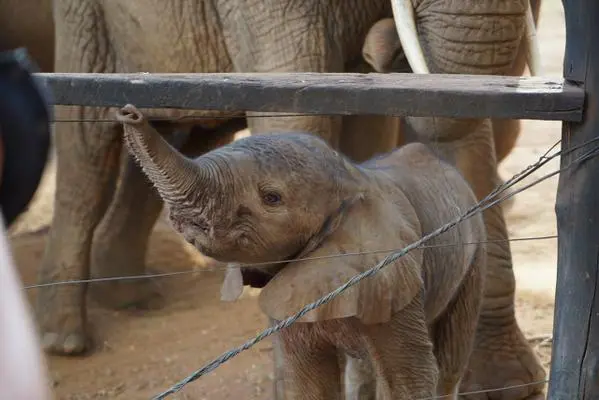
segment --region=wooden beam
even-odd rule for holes
[[[552,361],[548,396],[549,400],[575,399],[580,400],[599,400],[599,157],[595,153],[595,157],[571,167],[560,175],[556,205],[558,232],[558,264]],[[581,83],[588,96],[585,111],[584,121],[580,123],[564,123],[562,135],[562,149],[567,150],[599,138],[599,48],[596,41],[599,36],[599,2],[595,0],[563,0],[566,23],[566,54],[564,60],[564,77]],[[586,153],[599,148],[599,140],[562,157],[561,165],[565,168]]]
[[[122,74],[46,73],[36,75],[52,89],[56,105],[121,106],[130,103],[142,108],[170,108],[231,111],[286,112],[314,114],[347,115],[354,114],[431,116],[476,118],[485,117],[581,121],[585,94],[581,89],[560,79],[532,77],[508,77],[473,75],[358,74],[291,73],[287,74]]]

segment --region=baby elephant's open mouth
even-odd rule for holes
[[[245,286],[249,286],[253,288],[263,288],[272,279],[273,275],[266,271],[258,268],[247,267],[242,269],[243,285]]]

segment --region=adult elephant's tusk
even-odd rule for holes
[[[414,73],[425,74],[430,73],[418,38],[414,12],[411,0],[391,0],[392,9],[394,17],[395,24],[404,53]]]
[[[526,12],[525,38],[527,47],[527,61],[531,76],[538,76],[543,74],[539,45],[534,19],[532,11],[532,6],[529,1],[529,5]]]

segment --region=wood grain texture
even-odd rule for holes
[[[426,75],[404,74],[341,74],[309,73],[267,74],[249,73],[227,74],[141,74],[44,73],[35,75],[53,91],[55,105],[115,106],[120,107],[130,102],[140,108],[168,108],[233,111],[289,112],[310,114],[349,115],[353,114],[431,116],[477,118],[486,117],[577,121],[581,120],[585,96],[583,90],[575,84],[567,83],[560,79],[532,77],[507,77],[480,75],[452,75],[442,74]]]
[[[566,168],[583,155],[596,150],[595,156],[560,173],[556,203],[558,234],[558,265],[554,319],[554,335],[548,400],[575,399],[584,400],[599,399],[599,191],[599,142],[584,144],[599,137],[599,49],[596,42],[599,35],[599,2],[595,0],[563,0],[566,23],[566,53],[564,61],[564,76],[581,83],[588,96],[584,112],[584,121],[580,123],[564,123],[562,134],[562,150],[578,146],[582,147],[562,157],[561,166]]]

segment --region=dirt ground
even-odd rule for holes
[[[234,303],[220,303],[219,286],[223,276],[222,271],[207,269],[205,260],[186,245],[161,220],[153,235],[148,258],[150,267],[162,271],[196,270],[188,275],[160,279],[165,299],[165,308],[153,311],[109,311],[91,304],[89,317],[95,335],[96,349],[89,357],[71,358],[48,357],[48,364],[57,399],[148,399],[228,349],[240,344],[264,328],[266,323],[255,301],[256,292],[247,291],[241,300]],[[534,342],[545,364],[549,362],[556,264],[556,239],[513,242],[512,247],[518,287],[517,297],[519,321],[529,339]],[[172,399],[271,399],[272,374],[270,341],[266,340],[203,378],[189,385]],[[46,231],[51,218],[55,167],[51,165],[31,209],[12,231],[12,246],[25,285],[35,283],[35,272],[43,252]],[[552,178],[518,195],[516,202],[507,215],[511,238],[552,235],[556,233],[554,206],[557,178]],[[560,138],[560,122],[525,121],[524,132],[513,152],[501,167],[503,177],[511,176],[533,162]],[[563,11],[560,0],[544,0],[539,32],[546,76],[561,77],[564,46]],[[534,176],[551,172],[559,166],[555,160]],[[27,292],[31,299],[36,295],[34,289]]]

